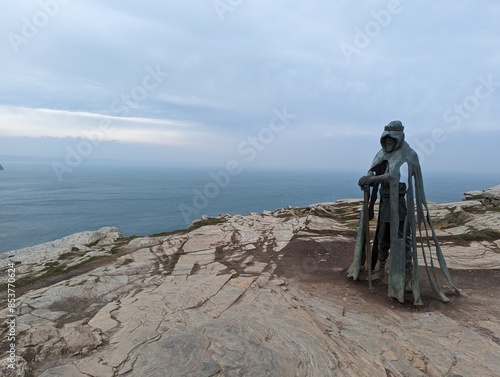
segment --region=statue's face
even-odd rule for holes
[[[384,147],[386,152],[392,152],[396,146],[396,140],[390,137],[386,137],[384,140]]]

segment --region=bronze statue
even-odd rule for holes
[[[435,232],[430,216],[424,190],[421,170],[417,154],[404,139],[404,127],[400,121],[392,121],[385,128],[380,139],[382,148],[375,157],[367,175],[360,178],[358,184],[365,193],[365,204],[362,208],[353,261],[348,270],[348,276],[357,281],[361,268],[366,258],[370,285],[372,280],[385,278],[385,265],[390,252],[390,267],[388,279],[388,296],[396,298],[403,304],[405,290],[413,293],[414,305],[423,305],[420,295],[420,280],[418,266],[418,252],[421,251],[430,284],[435,294],[444,302],[449,301],[437,279],[434,265],[436,259],[443,274],[452,288],[459,293],[454,286]],[[368,220],[374,218],[374,206],[379,191],[380,193],[379,210],[374,242],[370,251]],[[400,170],[406,163],[408,182],[400,182]],[[378,261],[380,269],[371,274]]]

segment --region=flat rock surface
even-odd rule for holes
[[[500,185],[498,185],[493,187],[482,190],[471,191],[464,193],[464,200],[477,200],[481,201],[484,205],[492,205],[500,208]]]
[[[461,292],[459,296],[445,286],[450,301],[445,304],[433,296],[423,270],[421,276],[423,306],[413,307],[411,293],[404,304],[387,297],[387,279],[374,283],[371,291],[365,280],[348,280],[346,271],[351,263],[361,203],[355,199],[242,216],[225,216],[196,223],[191,230],[170,234],[124,239],[114,227],[88,233],[28,251],[20,251],[0,256],[1,268],[6,271],[8,263],[16,263],[18,290],[16,314],[16,345],[17,369],[11,372],[7,367],[7,342],[2,343],[0,376],[110,376],[484,376],[497,376],[500,369],[500,290],[499,212],[475,201],[431,206],[431,211],[454,282]],[[6,339],[8,326],[3,326],[0,336]],[[7,319],[5,308],[0,316]]]

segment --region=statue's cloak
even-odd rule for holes
[[[421,253],[431,287],[438,298],[445,302],[449,300],[446,296],[437,278],[435,264],[437,260],[442,273],[452,288],[459,294],[453,283],[435,232],[430,215],[425,195],[421,170],[417,153],[405,142],[403,131],[385,130],[380,139],[382,147],[373,160],[370,171],[388,180],[390,188],[390,266],[388,284],[388,296],[396,298],[399,302],[404,303],[405,286],[413,292],[414,305],[423,305],[420,294],[420,281],[418,265],[418,254]],[[365,257],[364,223],[364,207],[361,212],[353,261],[348,271],[348,276],[357,281]],[[407,207],[402,238],[399,237],[399,216],[398,206],[400,173],[402,166],[407,172],[407,186],[406,203]],[[410,277],[406,278],[405,247],[406,242],[411,242],[412,258],[413,266]],[[377,238],[380,221],[378,218],[375,240],[373,244],[371,269],[377,264],[378,245]],[[391,152],[386,152],[384,148],[384,140],[387,136],[397,140],[395,149]],[[372,213],[373,205],[376,199],[379,183],[375,183],[371,188],[370,200]],[[411,236],[411,241],[406,239],[407,234]],[[405,284],[408,279],[409,284]]]

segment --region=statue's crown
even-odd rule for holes
[[[386,126],[385,127],[385,131],[404,131],[404,127],[400,121],[392,121]]]

